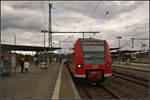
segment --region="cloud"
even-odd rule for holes
[[[41,26],[42,22],[42,17],[41,19],[42,13],[37,11],[25,9],[19,10],[21,9],[15,9],[10,6],[6,5],[3,5],[1,11],[2,9],[1,16],[2,24],[1,24],[2,29],[13,28],[17,28],[30,31],[37,31],[41,30],[42,24]]]
[[[131,45],[130,38],[133,37],[149,37],[149,2],[147,1],[90,1],[53,1],[52,18],[52,27],[53,31],[100,31],[100,33],[96,34],[95,38],[100,39],[105,39],[110,43],[110,47],[118,47],[118,42],[116,38],[118,36],[122,36],[122,46],[126,49],[130,49],[128,45]],[[29,1],[2,1],[1,6],[1,21],[2,43],[14,44],[14,34],[18,35],[17,36],[17,43],[24,45],[43,45],[43,33],[41,33],[42,28],[48,29],[48,1],[37,1],[39,2]],[[53,34],[53,41],[57,43],[60,40],[64,40],[71,35],[75,36],[70,40],[76,41],[79,37],[82,37],[82,34],[70,34]],[[69,44],[65,43],[62,43],[62,46],[67,48],[72,47],[73,42]],[[46,44],[48,47],[48,34],[46,34]],[[86,37],[93,37],[93,34],[85,34]],[[136,48],[138,49],[140,48],[137,44]],[[95,9],[98,4],[99,2],[99,6]],[[108,11],[108,14],[105,13]]]

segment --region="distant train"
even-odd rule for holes
[[[75,77],[76,78],[89,79],[87,80],[98,82],[104,82],[104,81],[106,78],[111,76],[112,72],[111,58],[109,45],[108,44],[106,40],[101,40],[89,38],[79,38],[74,45],[73,52],[69,56],[68,62],[70,62],[69,64],[69,68]]]

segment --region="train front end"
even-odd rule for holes
[[[76,43],[75,47],[74,62],[75,60],[74,67],[74,72],[76,77],[79,78],[83,78],[87,79],[91,81],[103,81],[108,77],[110,77],[112,72],[111,57],[109,49],[109,45],[108,45],[107,41],[103,40],[91,39],[78,39],[80,40]]]

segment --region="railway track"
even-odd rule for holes
[[[122,92],[121,87],[122,89],[122,85],[119,89],[117,86],[113,86],[118,84],[115,83],[112,85],[109,83],[113,81],[108,81],[108,84],[104,84],[106,83],[100,85],[96,85],[95,83],[95,85],[87,84],[87,81],[83,80],[77,80],[73,78],[74,81],[78,91],[81,98],[82,99],[119,99],[126,98],[126,97],[130,98],[135,97],[131,95],[131,91],[133,91],[133,90],[128,88]],[[132,83],[133,85],[134,86],[139,85],[139,87],[143,88],[148,87],[148,83],[147,80],[145,83],[145,81],[134,78],[130,77],[132,76],[127,76],[115,73],[114,72],[112,77],[118,80],[119,79],[123,80],[127,80],[125,84]],[[128,89],[130,90],[129,95],[128,92],[124,92],[129,90]],[[136,93],[138,96],[139,94],[142,95],[140,93]],[[137,88],[135,90],[138,91]],[[118,92],[119,91],[121,92]],[[136,98],[136,95],[135,96]]]
[[[113,77],[123,79],[136,84],[141,85],[148,88],[149,87],[148,84],[149,86],[148,81],[144,80],[142,80],[136,77],[132,77],[125,74],[114,72],[112,75]]]
[[[103,84],[99,85],[93,85],[77,83],[76,84],[80,94],[81,98],[86,99],[84,98],[93,99],[115,99],[113,98],[117,99],[121,99],[121,97],[117,94],[108,88]]]
[[[142,70],[134,68],[122,67],[118,67],[120,66],[116,67],[114,66],[113,72],[112,76],[115,78],[123,79],[124,80],[128,80],[126,81],[130,82],[143,86],[147,88],[149,84],[148,83],[149,79],[148,81],[149,71],[147,70]]]
[[[133,61],[133,63],[142,64],[149,64],[149,61],[141,62],[137,61]]]
[[[68,67],[69,72],[70,72],[72,79],[73,77],[73,81],[74,81],[79,93],[81,98],[86,99],[84,98],[91,99],[99,99],[104,98],[108,99],[107,98],[111,99],[114,98],[121,99],[121,97],[117,94],[113,92],[113,91],[109,89],[104,85],[103,84],[99,85],[91,85],[87,84],[87,81],[83,80],[79,80],[74,78],[72,73],[71,72],[69,68]]]
[[[127,80],[131,80],[132,81],[133,79],[133,83],[134,82],[138,81],[139,85],[141,83],[146,84],[144,83],[148,83],[149,79],[149,71],[147,70],[142,70],[134,68],[123,67],[117,66],[113,66],[113,72],[114,76],[115,76],[119,78],[119,77]]]

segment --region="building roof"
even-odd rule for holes
[[[113,52],[110,53],[113,54],[119,54],[119,52],[121,53],[120,54],[133,53],[137,52],[141,52],[141,50],[119,50],[119,51]]]
[[[8,51],[6,50],[11,50],[24,51],[45,51],[43,50],[49,51],[53,51],[59,49],[60,49],[62,48],[52,47],[52,50],[50,47],[36,46],[31,46],[17,45],[3,44],[1,44],[2,52],[4,50]]]

